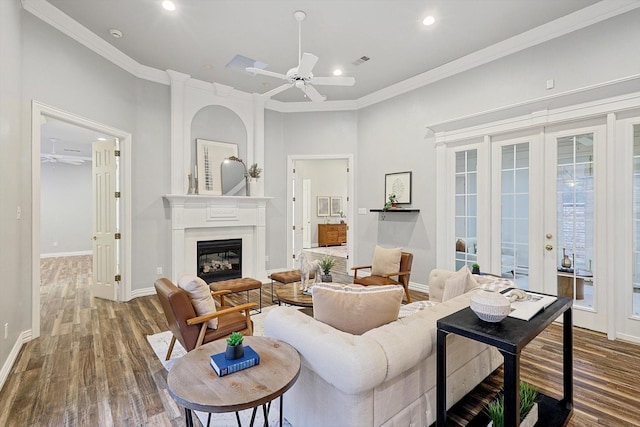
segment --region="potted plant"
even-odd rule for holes
[[[262,171],[262,168],[258,167],[258,163],[254,163],[248,168],[247,172],[248,176],[247,183],[247,187],[248,195],[253,196],[262,196],[264,192],[263,187],[258,179]]]
[[[533,385],[520,381],[520,427],[533,427],[536,423],[538,419],[538,407],[537,405],[538,391]],[[501,392],[497,397],[487,404],[485,411],[491,420],[487,427],[504,427],[504,396]]]
[[[475,263],[473,264],[472,265],[472,274],[480,274],[480,268],[479,264]]]
[[[332,277],[330,273],[331,268],[335,265],[335,259],[329,255],[324,255],[320,260],[318,265],[323,272],[324,273],[321,278],[321,282],[332,282]]]
[[[388,196],[388,200],[385,204],[384,208],[387,209],[391,208],[392,206],[393,208],[397,207],[398,202],[397,197],[395,193],[390,193]]]
[[[225,353],[225,358],[229,360],[237,359],[243,357],[244,353],[243,342],[243,335],[239,332],[233,332],[227,339],[227,347]]]

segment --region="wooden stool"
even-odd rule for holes
[[[212,291],[228,290],[232,293],[241,292],[246,291],[247,297],[247,303],[250,302],[249,292],[250,290],[259,289],[260,293],[259,306],[258,313],[261,313],[262,307],[262,283],[254,278],[245,278],[233,279],[210,283],[209,286]]]
[[[274,282],[278,282],[282,284],[286,284],[301,281],[301,270],[293,270],[289,271],[277,272],[271,274],[269,277],[271,281],[272,303],[279,302],[274,297]],[[309,272],[309,279],[315,278],[315,272]]]

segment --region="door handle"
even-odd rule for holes
[[[92,240],[97,240],[97,238],[98,237],[94,236],[93,235]]]
[[[545,248],[547,251],[551,251],[553,248],[553,246],[549,244],[548,243],[545,247]]]

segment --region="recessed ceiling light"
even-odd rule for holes
[[[423,25],[427,26],[431,25],[435,23],[435,18],[432,16],[426,16],[423,21]]]
[[[114,37],[115,38],[119,38],[123,37],[123,32],[117,29],[110,29],[109,31],[110,35]]]
[[[204,70],[210,71],[214,69],[214,66],[211,64],[205,64],[204,66],[203,64],[203,69],[206,69]]]
[[[172,0],[164,0],[162,3],[163,8],[166,10],[171,11],[175,11],[176,9],[176,7]]]
[[[343,73],[341,69],[338,68],[334,70],[333,73],[334,76],[339,76],[343,74],[341,73]]]

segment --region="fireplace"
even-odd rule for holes
[[[242,277],[242,239],[227,239],[223,240],[219,240],[197,241],[197,275],[207,283],[209,283]]]

